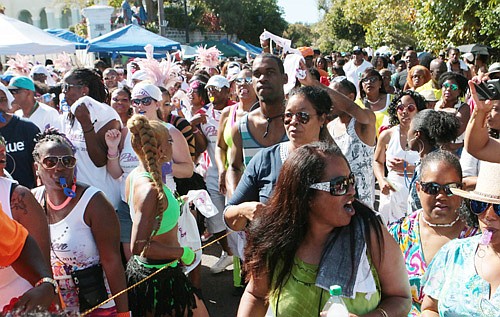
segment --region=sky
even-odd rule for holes
[[[284,9],[285,15],[285,20],[290,23],[302,22],[307,23],[313,23],[318,22],[319,18],[319,13],[317,9],[317,1],[303,0],[278,0],[278,5]]]

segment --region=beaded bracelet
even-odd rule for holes
[[[382,308],[379,307],[375,310],[378,312],[380,312],[382,317],[389,317],[388,313]]]

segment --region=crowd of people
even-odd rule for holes
[[[40,65],[22,67],[13,60],[0,78],[0,224],[5,235],[0,244],[0,308],[22,312],[37,309],[64,315],[83,313],[93,316],[210,316],[202,293],[199,254],[183,240],[184,233],[202,242],[217,240],[221,254],[209,272],[217,275],[233,265],[233,285],[242,295],[237,316],[319,316],[329,297],[329,287],[339,284],[350,316],[500,316],[500,209],[500,114],[500,62],[487,67],[468,67],[455,47],[434,59],[411,48],[397,54],[373,54],[357,46],[349,53],[320,54],[308,46],[296,50],[297,65],[290,67],[290,58],[271,53],[268,42],[262,41],[263,53],[248,60],[221,60],[218,49],[202,49],[194,63],[153,59],[152,54],[112,67],[98,60],[92,68],[76,67],[58,70]],[[207,191],[203,208],[184,202],[191,190]],[[192,214],[198,228],[185,233],[180,220],[183,213]],[[214,210],[212,216],[204,216],[203,209]]]

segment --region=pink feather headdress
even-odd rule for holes
[[[66,72],[70,71],[74,66],[70,55],[64,52],[62,54],[58,54],[56,59],[54,61],[54,68],[59,71]]]
[[[15,73],[16,75],[21,76],[29,76],[32,65],[30,56],[25,55],[21,55],[18,53],[15,57],[11,57],[6,63],[9,67],[8,69]]]
[[[139,65],[140,69],[145,71],[147,73],[148,81],[149,81],[157,86],[167,87],[170,82],[174,80],[176,81],[179,77],[181,70],[180,66],[173,63],[169,53],[166,54],[166,58],[161,60],[159,63],[156,59],[155,60],[153,54],[154,48],[151,44],[147,44],[144,48],[146,52],[146,58],[135,59],[138,65]]]
[[[203,46],[198,46],[197,51],[198,55],[196,59],[196,64],[197,64],[199,68],[217,68],[219,64],[219,58],[222,53],[214,46],[207,49],[206,46],[202,47]]]

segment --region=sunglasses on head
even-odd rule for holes
[[[495,204],[474,200],[470,199],[472,200],[469,200],[469,206],[472,212],[478,215],[482,213],[488,209],[490,205],[492,206],[494,211],[496,215],[500,217],[500,204]]]
[[[398,110],[396,111],[402,112],[406,109],[409,112],[414,112],[416,110],[416,106],[413,104],[404,105],[402,104],[398,104],[396,108]]]
[[[137,106],[141,104],[145,106],[149,106],[152,102],[154,99],[151,97],[144,97],[146,98],[138,99],[134,99],[133,98],[132,103]]]
[[[283,120],[286,125],[290,124],[294,116],[295,116],[296,120],[302,124],[306,124],[309,122],[312,115],[307,112],[300,111],[302,112],[291,113],[293,112],[285,112],[283,115]]]
[[[64,156],[48,156],[42,159],[41,163],[44,168],[47,169],[51,169],[55,168],[58,162],[61,162],[62,165],[67,168],[71,168],[75,167],[77,159],[74,156],[70,155],[66,155]]]
[[[370,76],[372,77],[369,77],[361,79],[361,82],[364,83],[375,83],[379,78],[375,76]]]
[[[252,84],[252,77],[247,77],[243,78],[237,78],[233,80],[235,81],[237,85],[242,85],[246,84],[248,85]]]
[[[454,91],[458,90],[458,85],[456,84],[451,84],[447,82],[445,82],[444,84],[443,82],[443,87],[445,87],[445,89],[451,88],[452,91]]]
[[[347,194],[350,185],[355,186],[355,177],[352,172],[348,177],[344,176],[336,177],[331,180],[327,182],[315,183],[309,186],[313,189],[329,192],[333,196],[342,196]]]
[[[444,191],[447,196],[453,196],[453,194],[450,189],[451,188],[456,188],[461,189],[463,184],[459,183],[451,183],[442,185],[435,182],[420,182],[421,188],[424,193],[435,196],[438,195],[441,189]]]

